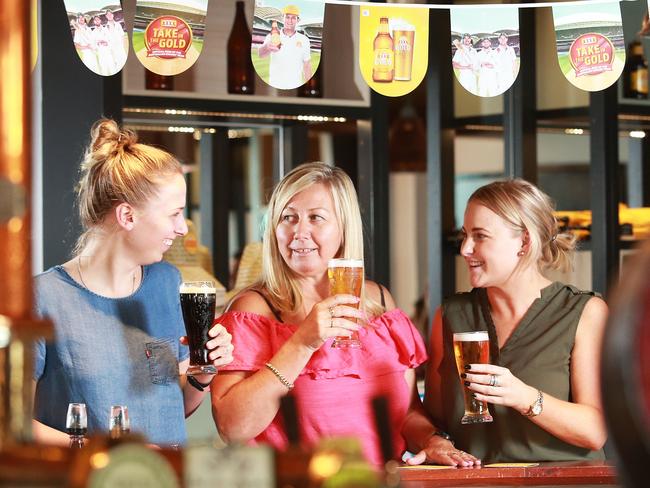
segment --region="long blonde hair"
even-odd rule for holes
[[[263,248],[262,279],[253,288],[263,289],[274,307],[280,311],[294,313],[302,307],[302,295],[300,286],[280,253],[276,233],[276,229],[280,222],[283,210],[295,195],[317,184],[323,184],[331,192],[337,220],[342,236],[341,246],[335,257],[354,259],[364,259],[363,234],[361,216],[356,191],[350,177],[341,169],[318,161],[300,165],[287,174],[275,187],[268,205],[266,226],[263,239]],[[362,292],[362,306],[373,315],[383,312],[381,305],[366,297],[364,285]]]
[[[165,151],[145,144],[138,143],[136,133],[129,130],[121,130],[115,120],[101,119],[94,124],[91,130],[91,141],[86,149],[81,165],[81,174],[77,187],[77,202],[83,233],[78,239],[75,248],[75,254],[79,254],[87,244],[89,236],[103,223],[107,215],[120,203],[127,203],[136,207],[141,206],[156,193],[160,178],[182,173],[182,168],[177,159]]]
[[[470,196],[468,203],[475,202],[488,208],[504,220],[516,231],[528,233],[530,250],[521,261],[521,268],[534,263],[541,273],[547,269],[557,269],[566,270],[571,267],[571,254],[575,247],[576,237],[571,233],[558,233],[557,223],[553,214],[554,204],[551,198],[534,185],[522,179],[510,179],[494,182],[479,188]]]

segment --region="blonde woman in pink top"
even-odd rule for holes
[[[414,368],[427,359],[423,341],[407,316],[397,308],[389,291],[366,279],[359,299],[351,295],[330,295],[327,273],[328,261],[333,258],[363,258],[362,224],[354,186],[344,170],[321,163],[306,163],[294,169],[275,188],[268,207],[268,221],[263,244],[263,274],[260,281],[234,298],[227,312],[218,319],[233,336],[234,360],[216,376],[211,385],[213,413],[220,435],[229,442],[263,442],[282,450],[289,443],[279,412],[280,400],[291,391],[297,402],[301,440],[311,446],[324,436],[356,436],[361,441],[368,460],[377,465],[383,463],[371,408],[371,399],[381,394],[388,397],[395,456],[401,456],[406,445],[399,431],[416,393]],[[334,337],[349,335],[358,330],[362,348],[331,348]]]

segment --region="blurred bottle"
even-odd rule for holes
[[[255,80],[254,71],[251,58],[251,34],[246,20],[243,0],[236,1],[236,13],[232,28],[229,36],[227,45],[228,93],[241,94],[254,94],[255,88]]]
[[[280,410],[282,415],[289,444],[285,450],[277,452],[275,461],[276,481],[276,486],[282,488],[286,487],[301,488],[309,488],[310,484],[308,468],[310,464],[311,452],[303,448],[300,442],[298,415],[295,400],[292,395],[282,396]]]
[[[281,42],[280,31],[277,25],[277,21],[274,20],[272,23],[271,33],[271,44],[279,48],[281,47]]]
[[[323,51],[321,51],[321,56],[320,61],[315,73],[313,75],[308,81],[297,89],[297,93],[299,97],[323,98],[323,87],[324,65]]]
[[[173,90],[174,86],[173,77],[165,75],[160,75],[149,70],[145,68],[145,85],[146,89],[151,90]]]
[[[643,47],[638,39],[629,44],[629,55],[627,58],[625,73],[625,97],[631,98],[644,99],[648,98],[648,65],[643,54]]]

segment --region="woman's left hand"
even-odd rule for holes
[[[537,399],[537,389],[526,384],[513,375],[508,368],[487,364],[472,364],[461,376],[466,385],[475,395],[476,399],[490,403],[510,407],[523,414],[527,412],[530,406]]]
[[[210,351],[208,356],[214,366],[217,367],[227,365],[233,361],[233,354],[234,347],[232,344],[232,337],[230,333],[228,333],[224,326],[216,322],[209,331],[208,333],[211,338],[206,344],[207,349]]]
[[[214,366],[217,367],[227,365],[233,361],[233,357],[232,353],[234,349],[232,342],[232,337],[230,333],[228,333],[224,326],[216,322],[207,333],[211,338],[206,344],[206,348],[210,351],[208,356]],[[188,346],[188,341],[186,335],[181,338],[181,343]]]

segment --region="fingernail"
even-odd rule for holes
[[[461,378],[466,378],[467,376],[467,374],[465,373],[461,373]]]
[[[466,386],[470,386],[471,383],[468,381],[464,381],[464,385]]]
[[[469,370],[471,369],[471,365],[470,364],[466,364],[464,367],[465,370]]]

